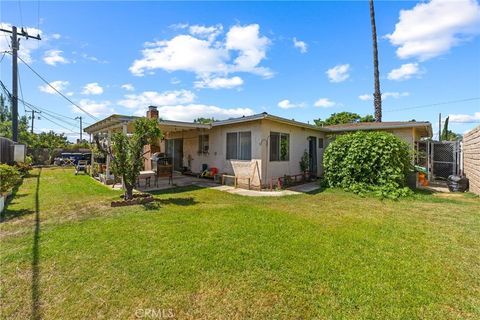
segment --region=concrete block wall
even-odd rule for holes
[[[480,126],[479,126],[465,134],[463,140],[463,158],[464,172],[467,178],[469,179],[470,191],[480,196]]]

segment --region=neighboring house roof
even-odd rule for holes
[[[430,122],[414,121],[398,121],[396,122],[361,122],[342,124],[326,126],[323,128],[327,128],[331,132],[335,133],[344,132],[354,131],[373,130],[386,130],[408,128],[416,128],[420,130],[420,134],[424,137],[432,137],[432,127]]]

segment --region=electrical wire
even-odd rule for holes
[[[476,100],[480,100],[480,97],[472,97],[474,98],[469,98],[454,100],[442,102],[434,103],[430,104],[420,105],[409,107],[395,109],[385,110],[382,112],[394,112],[408,110],[423,108],[431,107],[441,105],[443,105],[455,103],[472,101]]]
[[[75,103],[70,99],[58,90],[53,86],[44,78],[27,63],[19,56],[18,55],[18,59],[19,59],[36,75],[44,82],[56,92],[66,100],[83,112],[98,122],[98,118]]]

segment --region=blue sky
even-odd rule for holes
[[[77,104],[100,119],[113,113],[142,115],[149,104],[159,105],[162,118],[180,120],[191,120],[199,116],[214,117],[218,119],[264,112],[311,123],[315,118],[327,118],[333,112],[349,111],[361,114],[373,114],[373,78],[370,18],[368,1],[336,2],[203,2],[21,2],[1,1],[0,6],[0,21],[5,28],[12,24],[25,27],[33,33],[41,32],[43,40],[21,40],[21,57],[53,85]],[[460,134],[480,124],[480,99],[422,107],[421,106],[480,97],[480,4],[475,0],[434,0],[425,2],[393,1],[376,1],[376,11],[384,121],[417,119],[432,122],[437,132],[438,114],[450,115],[451,128]],[[68,117],[83,116],[86,123],[95,122],[50,89],[20,62],[20,77],[24,100],[40,107]],[[36,131],[52,129],[68,133],[73,140],[77,131],[74,120],[58,116],[54,118],[46,115],[35,123]],[[11,89],[11,58],[6,54],[1,63],[1,80]],[[8,50],[6,37],[0,34],[1,51]],[[20,104],[20,113],[24,114],[24,107]]]

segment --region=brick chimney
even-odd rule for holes
[[[149,105],[148,110],[146,114],[146,117],[152,119],[158,119],[159,117],[159,113],[156,106],[150,106]]]

